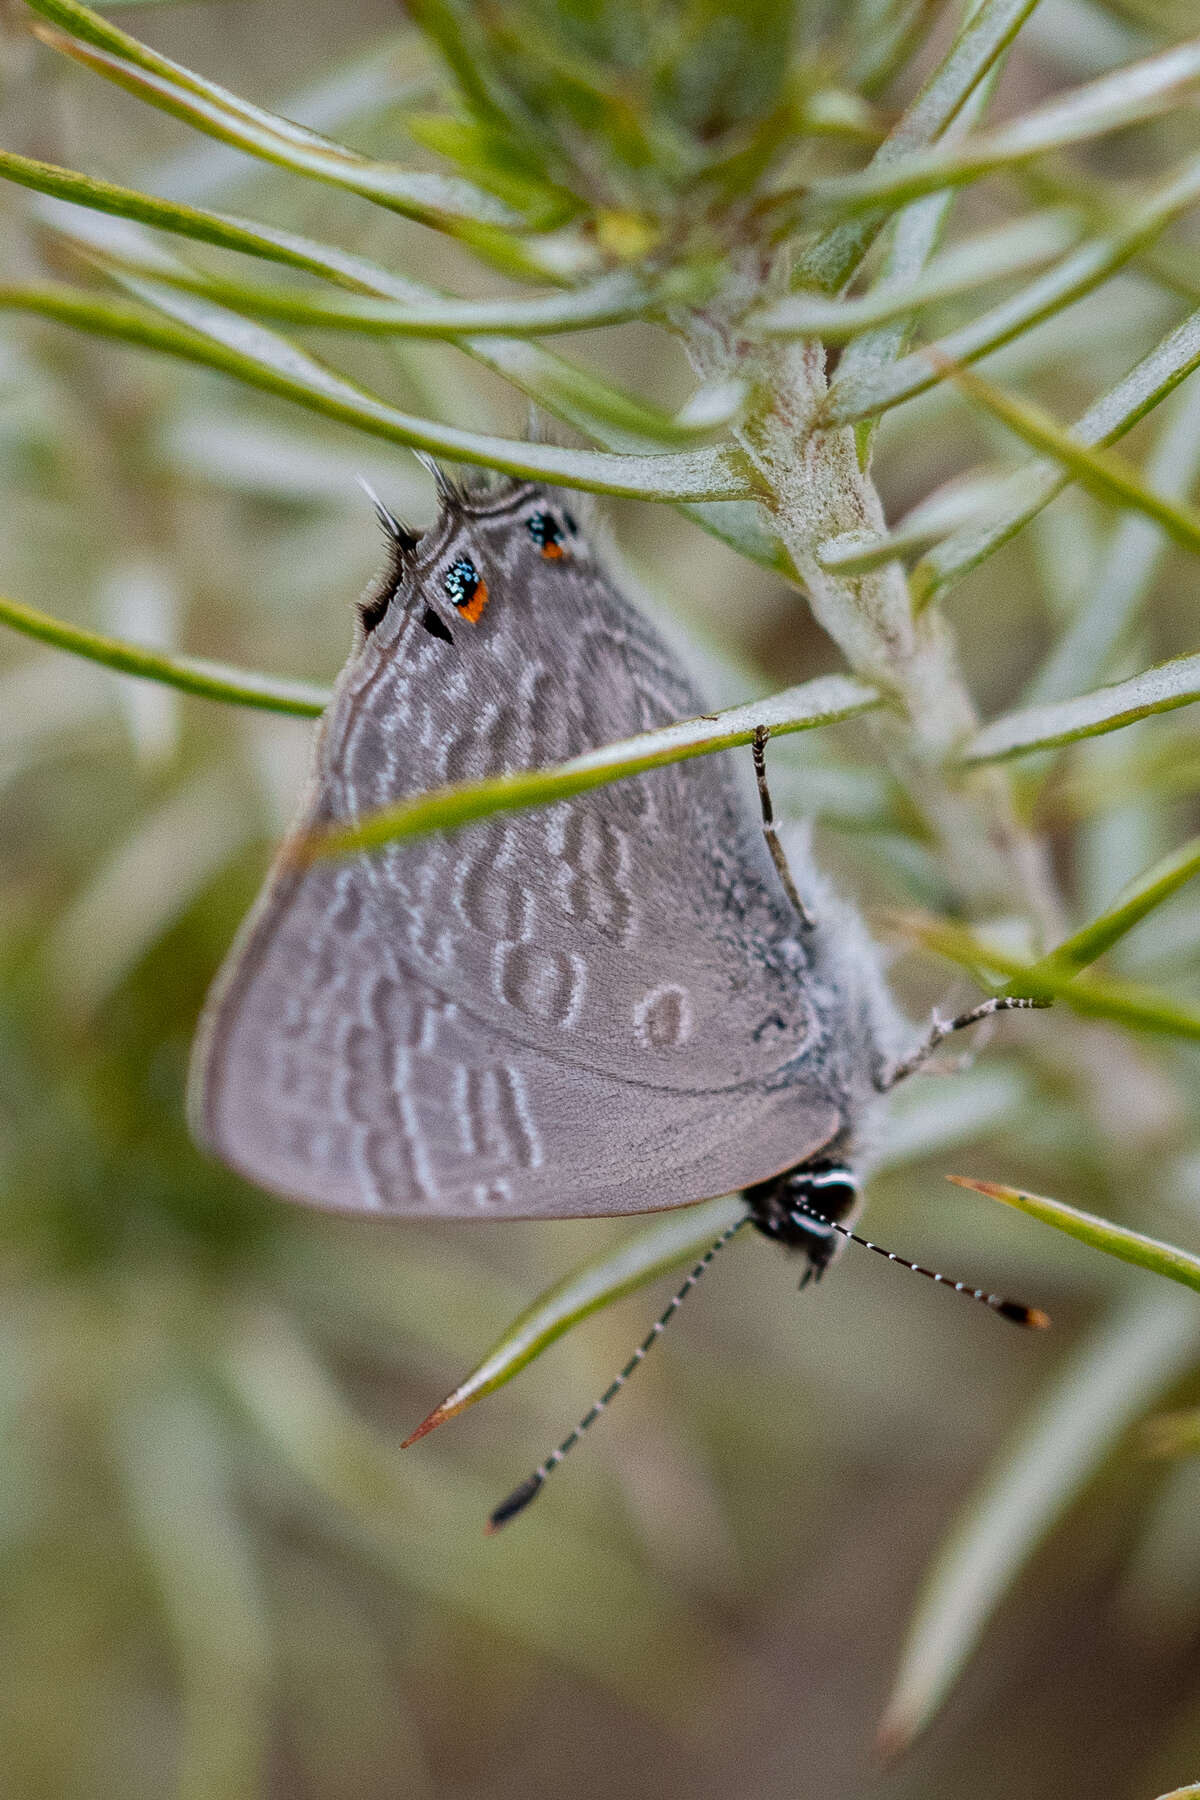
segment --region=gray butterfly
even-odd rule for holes
[[[765,1197],[757,1223],[785,1239],[798,1189],[774,1181],[789,1171],[826,1187],[824,1209],[840,1217],[853,1201],[852,1161],[892,1060],[898,1025],[869,944],[850,912],[801,868],[804,913],[790,899],[737,764],[728,753],[674,764],[541,809],[475,822],[454,832],[301,869],[283,853],[209,998],[193,1058],[192,1115],[198,1138],[250,1181],[288,1197],[339,1210],[448,1216],[556,1217],[648,1212],[747,1187]],[[439,785],[543,765],[705,710],[672,653],[609,579],[560,495],[514,482],[458,489],[443,481],[439,520],[419,539],[385,516],[393,548],[388,574],[364,604],[356,642],[319,732],[313,776],[296,831],[365,814]]]

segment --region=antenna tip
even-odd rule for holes
[[[487,1535],[493,1535],[528,1505],[540,1491],[544,1477],[538,1473],[530,1477],[517,1488],[491,1513],[485,1529]]]
[[[1040,1308],[1028,1306],[1011,1300],[1004,1300],[995,1310],[1003,1317],[1030,1329],[1043,1330],[1049,1329],[1052,1323],[1050,1315]]]

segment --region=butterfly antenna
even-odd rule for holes
[[[632,1356],[605,1391],[564,1440],[491,1514],[486,1529],[489,1534],[494,1533],[519,1513],[537,1496],[550,1473],[558,1466],[623,1387],[717,1254],[749,1219],[750,1214],[743,1214],[724,1231],[701,1258]]]
[[[1007,1320],[1032,1329],[1047,1329],[1051,1323],[1050,1316],[1044,1311],[950,1278],[943,1274],[897,1254],[873,1242],[839,1222],[824,1216],[806,1204],[800,1210],[824,1225],[840,1233],[844,1238],[884,1257],[888,1260],[980,1303]]]

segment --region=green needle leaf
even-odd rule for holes
[[[1072,477],[1059,463],[1040,458],[1013,472],[1008,503],[987,523],[958,529],[925,557],[912,573],[911,585],[923,604],[939,598],[954,584],[1023,528],[1066,486]],[[1200,365],[1200,311],[1195,311],[1162,339],[1121,381],[1090,406],[1072,427],[1071,436],[1083,445],[1107,447],[1126,433],[1151,410],[1162,402]]]
[[[1017,220],[957,244],[930,261],[925,271],[913,280],[882,285],[865,295],[849,299],[831,299],[816,293],[795,293],[748,315],[746,326],[765,336],[821,337],[826,342],[846,342],[860,333],[894,321],[932,303],[1011,276],[1050,260],[1068,248],[1080,235],[1079,219],[1064,210]]]
[[[933,348],[955,363],[971,362],[1015,340],[1099,287],[1133,258],[1147,251],[1171,222],[1193,208],[1200,197],[1200,160],[1192,158],[1132,204],[1111,205],[1100,235],[1089,239],[1021,290],[942,338]],[[888,364],[860,364],[856,358],[837,373],[823,409],[826,424],[848,424],[871,418],[933,387],[943,377],[924,351],[917,350]]]
[[[268,224],[173,201],[0,149],[0,177],[52,198],[223,248],[300,269],[367,292],[399,290],[398,299],[411,287],[416,300],[433,297],[430,291],[402,281],[380,266],[338,248]],[[73,224],[79,214],[66,214]]]
[[[1134,64],[1128,64],[992,131],[947,149],[937,145],[880,163],[860,173],[823,178],[810,185],[799,208],[802,214],[866,212],[884,202],[893,205],[951,185],[958,185],[1087,139],[1122,129],[1176,106],[1200,80],[1200,39],[1195,39]]]
[[[102,335],[203,364],[380,438],[531,479],[648,499],[700,501],[747,498],[748,480],[739,455],[719,448],[653,455],[618,455],[491,437],[405,414],[356,385],[287,340],[246,319],[155,282],[124,277],[126,287],[181,323],[169,326],[135,308],[64,285],[0,285],[0,309],[29,311]]]
[[[1200,552],[1200,512],[1154,493],[1141,480],[1136,470],[1114,453],[1082,443],[1035,404],[1015,399],[969,369],[952,364],[933,349],[925,353],[973,401],[1007,426],[1032,447],[1045,452],[1098,498],[1139,511],[1156,521],[1175,541],[1194,553]],[[914,602],[921,604],[920,587],[914,589]]]
[[[951,1174],[948,1180],[1003,1202],[1121,1260],[1149,1269],[1200,1292],[1200,1254],[1191,1253],[1057,1201],[1003,1184]]]
[[[162,272],[160,278],[185,290],[254,315],[311,328],[387,336],[419,336],[441,338],[504,334],[551,334],[587,330],[653,315],[661,304],[650,287],[633,276],[620,271],[579,289],[542,296],[472,301],[448,297],[422,303],[358,294],[337,298],[182,271]],[[727,418],[718,417],[713,425],[727,424]]]
[[[154,51],[73,0],[29,0],[33,10],[71,34],[70,38],[40,27],[38,34],[51,45],[206,134],[299,174],[334,184],[428,225],[450,230],[472,225],[510,228],[523,226],[529,222],[503,202],[462,179],[381,163],[250,103]]]
[[[454,827],[497,812],[545,804],[670,763],[751,743],[758,728],[764,726],[775,736],[846,720],[883,704],[878,691],[850,677],[827,676],[756,702],[660,728],[583,754],[553,768],[503,775],[419,794],[370,815],[356,823],[330,827],[292,846],[292,854],[301,861],[348,854]]]
[[[1035,983],[1039,968],[1062,974],[1085,967],[1102,955],[1154,910],[1200,872],[1200,837],[1194,837],[1175,851],[1161,859],[1125,888],[1110,908],[1057,946],[1040,964],[1035,964],[1024,979]]]
[[[1007,952],[949,920],[907,915],[893,920],[898,935],[972,972],[982,985],[997,987],[1007,984],[1004,991],[1053,998],[1084,1016],[1111,1019],[1128,1027],[1191,1040],[1200,1039],[1200,1009],[1190,1007],[1159,991],[1130,982],[1080,976],[1077,963],[1059,967],[1052,954],[1035,965]]]
[[[1129,1425],[1192,1364],[1200,1338],[1200,1308],[1171,1291],[1157,1291],[1103,1323],[1076,1351],[1030,1417],[1026,1419],[943,1543],[927,1577],[910,1628],[880,1733],[883,1751],[893,1755],[909,1745],[939,1709],[997,1606],[1037,1547],[1103,1463]]]
[[[1176,658],[1120,682],[1068,700],[1048,702],[1005,715],[982,728],[960,751],[960,761],[969,765],[1000,761],[1124,728],[1154,714],[1168,711],[1200,700],[1200,654]]]
[[[318,717],[330,700],[330,690],[306,683],[290,681],[195,658],[158,651],[73,626],[7,597],[0,596],[0,622],[37,640],[104,665],[123,674],[159,682],[208,699],[301,717]]]
[[[319,240],[234,216],[181,205],[0,150],[0,175],[52,197],[90,209],[89,213],[51,211],[52,224],[70,243],[85,243],[89,257],[111,270],[114,265],[174,282],[188,279],[183,266],[161,253],[145,234],[102,230],[96,214],[107,214],[302,269],[354,290],[401,303],[408,317],[442,318],[468,304]],[[545,409],[610,450],[647,452],[690,444],[708,436],[741,405],[727,383],[724,411],[689,406],[673,417],[534,342],[485,333],[454,337],[456,347],[506,378]],[[789,560],[755,502],[681,502],[681,509],[705,529],[761,564],[794,579]]]
[[[1038,0],[981,0],[918,96],[874,156],[865,175],[881,175],[909,152],[931,144],[944,133],[1003,55],[1037,4]],[[844,286],[870,246],[881,224],[893,214],[889,207],[854,217],[825,231],[803,252],[796,274],[797,285],[832,294]]]
[[[585,1262],[541,1294],[504,1332],[481,1361],[403,1442],[406,1447],[509,1381],[554,1342],[584,1318],[683,1264],[695,1261],[745,1210],[745,1202],[739,1196],[728,1196],[660,1215],[618,1245]]]

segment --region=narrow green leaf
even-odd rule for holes
[[[579,289],[542,296],[470,301],[450,297],[418,303],[359,294],[338,298],[178,270],[157,277],[207,299],[271,320],[318,329],[376,335],[446,338],[502,334],[553,334],[585,330],[652,316],[666,302],[632,274],[617,272]],[[717,417],[713,426],[727,424],[728,418]]]
[[[542,1293],[506,1330],[475,1367],[404,1441],[404,1448],[513,1378],[551,1344],[586,1317],[687,1262],[695,1262],[729,1226],[746,1213],[745,1202],[738,1196],[729,1196],[662,1214],[618,1245],[585,1262]]]
[[[1164,534],[1147,518],[1131,514],[1118,521],[1105,548],[1101,566],[1089,584],[1085,602],[1025,691],[1027,704],[1062,700],[1102,679],[1116,650],[1129,634],[1155,578],[1166,549]],[[1173,500],[1187,501],[1200,477],[1200,383],[1190,383],[1163,410],[1168,414],[1146,464],[1146,481],[1156,491]]]
[[[175,284],[188,280],[186,266],[162,251],[136,224],[141,224],[299,268],[348,288],[417,309],[453,308],[465,302],[318,240],[246,219],[182,205],[85,177],[75,172],[0,152],[0,173],[53,198],[42,214],[69,244],[85,247],[89,260],[144,273]],[[613,450],[683,446],[709,434],[723,420],[712,411],[694,420],[686,410],[673,417],[534,343],[486,335],[455,337],[455,346],[502,375],[546,409]],[[778,546],[768,555],[758,531],[755,556],[773,566],[787,567]],[[114,215],[128,222],[125,226],[105,227],[96,215]],[[737,406],[728,404],[724,416],[733,417]]]
[[[1092,963],[1120,940],[1142,920],[1200,872],[1200,837],[1194,837],[1174,851],[1160,859],[1124,888],[1111,907],[1055,947],[1041,963],[1034,965],[1021,980],[1034,984],[1042,967],[1065,976]]]
[[[308,270],[345,286],[417,307],[461,304],[455,299],[318,240],[232,216],[166,202],[49,165],[0,155],[0,173],[66,202]],[[673,417],[535,343],[485,335],[454,339],[456,347],[506,378],[542,407],[610,450],[647,452],[696,442],[722,422],[720,413],[690,404]],[[794,580],[794,567],[756,502],[680,503],[680,511],[745,556]],[[52,207],[51,221],[70,242],[87,244],[89,255],[172,280],[183,266],[162,255],[146,235],[115,235],[98,229],[96,214]],[[732,417],[741,400],[732,391],[725,395],[725,416]]]
[[[784,735],[852,718],[883,703],[877,691],[850,677],[826,676],[765,699],[692,720],[672,724],[593,750],[549,769],[515,773],[433,790],[379,810],[354,824],[330,827],[293,848],[299,860],[345,855],[464,824],[496,812],[542,805],[674,762],[750,743],[758,727],[766,726],[772,735]]]
[[[1175,541],[1193,553],[1200,552],[1200,511],[1178,504],[1148,489],[1133,466],[1111,452],[1084,444],[1033,402],[1017,400],[974,372],[957,365],[945,366],[945,372],[967,397],[1005,425],[1034,449],[1043,450],[1097,498],[1138,511],[1153,519]],[[914,584],[914,604],[921,605],[923,597],[919,582]],[[942,367],[945,360],[930,350],[929,358]]]
[[[210,244],[309,272],[366,292],[402,290],[395,297],[405,298],[410,287],[415,301],[431,298],[430,291],[391,275],[386,269],[338,248],[271,225],[162,198],[0,149],[0,177],[61,201]],[[68,222],[79,216],[67,214]]]
[[[927,1575],[909,1631],[880,1734],[883,1749],[894,1754],[909,1744],[936,1714],[996,1608],[1036,1548],[1103,1463],[1131,1423],[1192,1364],[1200,1337],[1200,1308],[1175,1292],[1157,1290],[1108,1319],[1078,1348],[1002,1454],[945,1539]]]
[[[1200,159],[1194,157],[1136,202],[1119,210],[1110,207],[1101,236],[1088,241],[1020,291],[941,339],[931,348],[953,363],[970,363],[1008,343],[1088,294],[1148,247],[1171,222],[1194,207],[1200,197]],[[823,421],[830,425],[844,425],[871,418],[931,388],[945,377],[920,349],[886,366],[874,368],[851,365],[837,374],[823,409]]]
[[[1007,984],[1005,991],[1053,998],[1083,1016],[1109,1019],[1127,1027],[1188,1040],[1200,1039],[1200,1008],[1190,1007],[1157,990],[1130,982],[1080,976],[1075,968],[1056,969],[1051,955],[1035,965],[1012,954],[951,921],[906,914],[893,921],[898,933],[909,941],[968,970],[985,986],[996,987]]]
[[[935,142],[944,132],[997,63],[1037,4],[1037,0],[981,0],[934,72],[870,162],[867,174],[883,172],[907,153]],[[873,213],[857,216],[820,233],[803,251],[796,270],[796,284],[832,294],[843,287],[870,246],[881,224],[893,216],[894,209],[886,206]]]
[[[355,385],[287,339],[236,314],[184,293],[175,293],[159,281],[125,277],[115,277],[134,294],[206,338],[212,338],[261,371],[257,382],[365,429],[435,454],[490,467],[525,478],[550,480],[595,491],[652,499],[699,501],[747,498],[751,490],[749,468],[741,452],[720,446],[674,453],[613,454],[489,437],[406,415]],[[704,421],[704,433],[712,431],[712,416]]]
[[[659,455],[618,455],[496,438],[445,426],[400,412],[264,327],[156,283],[126,277],[128,288],[188,327],[164,324],[140,310],[60,284],[0,286],[0,309],[32,312],[95,333],[207,366],[375,436],[424,450],[433,455],[483,465],[517,476],[634,497],[689,501],[746,497],[748,482],[739,457],[720,448]]]
[[[957,198],[957,190],[945,190],[913,202],[903,208],[887,229],[887,243],[880,271],[867,293],[884,302],[889,293],[920,281],[939,242]],[[834,371],[834,383],[872,383],[903,356],[914,331],[915,317],[908,313],[865,331],[846,346]],[[957,144],[984,116],[999,74],[1000,63],[996,63],[972,91],[942,134],[943,145]],[[860,466],[866,469],[878,420],[861,423],[856,430]]]
[[[1195,1783],[1173,1790],[1167,1794],[1160,1796],[1158,1800],[1200,1800],[1200,1783]]]
[[[266,112],[171,60],[113,24],[78,0],[27,0],[32,10],[82,41],[128,61],[140,68],[159,75],[200,96],[211,97],[231,112],[241,113],[249,122],[261,124],[300,146],[325,147],[329,141],[292,120]]]
[[[512,1323],[466,1378],[435,1408],[405,1442],[406,1447],[513,1378],[555,1340],[593,1312],[681,1266],[696,1261],[746,1209],[740,1196],[729,1196],[661,1214],[548,1288]],[[918,1090],[909,1089],[889,1135],[881,1166],[890,1170],[951,1145],[959,1145],[1011,1118],[1028,1105],[1028,1092],[1015,1069],[994,1065],[973,1070],[954,1083],[953,1094],[940,1098],[936,1106],[922,1099]]]
[[[1180,103],[1200,80],[1200,39],[1194,39],[1106,75],[1001,126],[951,148],[936,146],[914,151],[858,173],[817,179],[804,192],[799,209],[801,217],[863,213],[886,203],[890,207],[944,187],[964,184],[983,176],[1154,117]]]
[[[816,337],[837,344],[934,303],[1025,271],[1057,257],[1080,236],[1080,221],[1063,209],[1016,220],[955,245],[931,261],[922,275],[906,283],[877,284],[868,294],[850,299],[830,299],[818,293],[794,293],[748,315],[746,328],[767,337]]]
[[[1200,1292],[1200,1254],[1191,1253],[1058,1201],[1003,1184],[951,1174],[948,1180],[1003,1202],[1091,1246],[1119,1259],[1153,1271]]]
[[[456,306],[461,302],[335,247],[253,221],[167,202],[50,165],[0,153],[0,174],[90,212],[50,208],[51,223],[73,243],[86,243],[90,257],[174,281],[184,266],[161,254],[147,236],[100,231],[95,210],[308,270],[346,286],[418,307]],[[696,442],[721,423],[721,414],[691,404],[674,418],[543,348],[524,340],[486,336],[456,338],[457,347],[508,379],[540,405],[613,451],[644,451]],[[796,575],[788,557],[756,503],[730,502],[681,504],[681,511],[739,552],[789,578]],[[725,416],[731,418],[739,403],[738,395],[726,395]]]
[[[1130,678],[1071,699],[1044,703],[1005,715],[982,728],[960,751],[960,758],[967,765],[998,761],[1120,729],[1147,717],[1200,700],[1200,654],[1173,659]]]
[[[1162,402],[1200,365],[1200,309],[1176,327],[1118,383],[1089,408],[1070,429],[1073,438],[1084,445],[1106,447],[1119,439],[1153,408]],[[926,602],[939,598],[954,584],[1018,532],[1067,485],[1071,477],[1057,465],[1040,458],[1016,470],[1011,478],[1011,498],[998,516],[983,526],[962,528],[932,550],[913,572],[912,581]]]
[[[156,52],[74,0],[28,0],[34,11],[72,35],[39,29],[47,43],[206,134],[301,175],[331,183],[426,224],[451,231],[467,224],[511,229],[531,223],[500,200],[460,178],[403,168],[374,160],[244,100]]]
[[[208,661],[157,651],[73,626],[19,602],[0,595],[0,622],[37,640],[107,666],[123,674],[159,682],[208,699],[302,717],[317,717],[329,702],[331,691],[306,683],[285,680]]]

